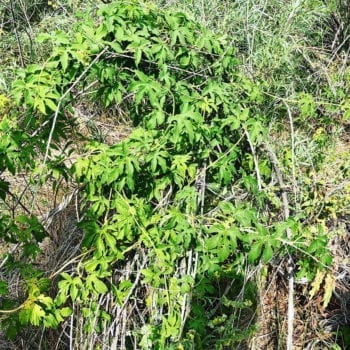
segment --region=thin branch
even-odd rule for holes
[[[17,22],[18,22],[15,17],[15,15],[13,1],[11,0],[10,3],[10,8],[12,20],[13,28],[14,26],[14,31],[19,51],[19,57],[21,62],[21,66],[24,67],[25,67],[23,51],[22,45],[18,32],[18,27]]]
[[[286,346],[287,350],[292,350],[293,346],[294,320],[295,309],[294,306],[294,262],[292,256],[289,256],[287,269],[288,283],[288,306],[287,325],[288,323],[287,341]],[[284,209],[284,215],[286,220],[289,218],[290,214],[288,198],[285,185],[283,179],[282,173],[279,167],[279,163],[277,158],[275,154],[268,144],[264,143],[266,148],[269,156],[274,168],[277,178],[280,187],[282,192],[281,196]],[[287,228],[287,237],[289,241],[292,241],[293,236],[290,228]]]
[[[206,185],[206,179],[207,165],[206,161],[205,161],[197,176],[196,183],[199,188],[199,195],[198,202],[200,209],[200,213],[203,220],[204,214],[205,197]],[[187,270],[186,273],[187,275],[191,275],[194,282],[196,277],[198,264],[198,252],[193,249],[189,249],[188,256]],[[190,293],[185,293],[182,303],[181,310],[181,326],[180,331],[178,337],[180,339],[182,335],[185,324],[190,312]]]
[[[68,261],[63,265],[62,264],[61,268],[54,272],[48,277],[50,280],[54,278],[54,277],[58,275],[66,269],[69,265],[73,264],[78,261],[83,257],[91,253],[94,249],[92,248],[79,255],[75,257],[74,257]]]
[[[5,265],[10,255],[14,253],[20,245],[18,242],[16,245],[11,248],[9,253],[7,254],[3,260],[0,265],[0,269]]]
[[[91,68],[107,50],[108,49],[107,45],[94,59],[88,66],[65,92],[60,98],[57,105],[53,120],[52,125],[47,143],[47,145],[43,163],[43,169],[47,161],[51,142],[52,142],[53,135],[55,128],[60,108],[63,101],[66,97],[75,87],[83,78],[88,72]]]
[[[296,184],[295,165],[295,138],[294,125],[292,113],[290,108],[288,104],[284,101],[283,102],[287,109],[289,119],[291,136],[291,151],[292,171],[293,186],[294,198],[294,205],[296,205],[297,192],[296,188]]]
[[[168,63],[167,67],[172,70],[177,71],[178,71],[189,74],[184,80],[190,79],[194,76],[198,76],[204,78],[208,78],[208,75],[202,73],[207,71],[214,65],[212,64],[210,65],[205,67],[199,71],[197,72],[184,69],[176,66],[170,65]],[[127,54],[118,53],[112,52],[107,58],[123,57],[124,58],[134,59],[134,56]],[[141,61],[155,66],[159,65],[155,62],[150,60],[145,59]]]
[[[0,314],[10,314],[15,313],[20,310],[25,306],[25,302],[23,303],[17,307],[13,309],[5,310],[0,310]]]
[[[262,183],[259,169],[259,165],[257,156],[255,148],[250,138],[250,136],[247,130],[244,127],[244,131],[251,149],[251,150],[253,157],[254,164],[257,178],[259,192],[260,191],[262,190]]]
[[[20,198],[14,194],[9,190],[5,191],[10,195],[15,202],[14,207],[15,210],[18,204],[28,215],[32,215],[31,211],[22,203],[21,199],[22,195]]]

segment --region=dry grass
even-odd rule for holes
[[[60,272],[68,272],[74,270],[81,260],[77,259],[81,251],[82,230],[77,226],[81,219],[80,198],[77,184],[72,180],[66,181],[61,179],[55,185],[55,179],[50,178],[42,184],[25,172],[14,176],[8,173],[3,173],[2,177],[9,182],[10,200],[7,201],[8,208],[2,208],[3,211],[11,212],[14,217],[21,214],[32,214],[41,219],[48,236],[39,245],[41,251],[33,262],[35,267],[43,271],[45,276],[52,280],[51,296],[55,296]],[[82,347],[94,349],[96,344],[125,342],[126,336],[125,331],[135,319],[131,314],[135,308],[133,304],[135,299],[128,300],[122,308],[116,309],[117,302],[111,292],[98,301],[100,305],[113,315],[118,315],[113,323],[100,334],[94,332],[88,337],[84,328],[86,324],[85,319],[78,305],[73,305],[74,311],[74,319],[70,319],[63,323],[58,330],[48,330],[29,327],[19,334],[15,342],[5,340],[5,335],[0,333],[0,349],[19,349],[23,350],[46,349],[82,349]],[[51,157],[65,156],[65,165],[69,168],[73,165],[76,159],[83,154],[85,144],[93,140],[111,145],[121,141],[129,135],[131,130],[130,122],[120,117],[114,119],[116,111],[106,111],[99,113],[91,113],[91,107],[84,106],[75,107],[76,120],[71,131],[73,146],[64,143],[56,145]],[[0,279],[6,280],[10,286],[9,297],[21,301],[25,300],[25,287],[19,273],[15,271],[9,275],[0,269]],[[136,266],[128,264],[116,271],[114,279],[119,280],[133,279],[133,270],[140,271]],[[11,252],[16,256],[20,256],[21,246],[1,242],[1,254],[4,258],[7,253]],[[132,264],[145,264],[140,257],[135,257]],[[137,282],[135,287],[141,294],[146,293]],[[121,315],[123,322],[119,322]],[[127,328],[125,322],[129,323]]]

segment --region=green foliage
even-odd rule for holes
[[[62,33],[57,36],[59,43],[50,58],[43,66],[31,65],[13,85],[13,97],[17,104],[23,104],[28,112],[39,117],[33,121],[32,128],[50,113],[64,118],[60,108],[70,102],[70,84],[82,84],[92,78],[98,81],[98,93],[106,107],[117,105],[128,112],[136,127],[128,139],[110,147],[92,144],[93,156],[78,160],[73,170],[77,179],[84,188],[85,201],[90,204],[84,220],[81,224],[85,231],[84,243],[87,249],[94,248],[93,255],[84,262],[83,268],[75,278],[64,273],[55,302],[58,307],[70,300],[86,305],[108,290],[105,279],[111,275],[111,264],[125,260],[129,251],[141,246],[149,252],[149,266],[142,271],[144,282],[160,290],[154,294],[158,308],[169,310],[161,316],[161,322],[149,310],[148,319],[152,328],[154,344],[161,348],[179,340],[186,321],[181,314],[183,305],[195,283],[205,278],[207,287],[225,277],[222,272],[238,263],[245,252],[249,252],[249,260],[254,263],[262,255],[267,262],[272,256],[272,249],[280,245],[277,238],[267,239],[268,231],[259,221],[257,211],[228,200],[220,201],[206,189],[207,183],[225,196],[232,181],[250,183],[248,190],[256,192],[253,180],[254,166],[244,160],[250,151],[246,144],[245,130],[252,144],[260,142],[264,128],[263,123],[253,117],[255,111],[244,108],[240,101],[256,100],[254,89],[239,86],[240,77],[235,68],[237,63],[233,48],[228,48],[225,39],[215,36],[187,18],[184,14],[157,11],[135,3],[125,3],[122,7],[116,4],[101,8],[99,15],[106,19],[97,27],[80,24],[75,38],[70,38]],[[46,314],[52,315],[51,304],[45,299],[46,310],[31,302],[29,294],[27,305],[20,313],[21,323],[46,324]],[[176,268],[190,250],[195,258],[189,262],[196,266],[185,274],[177,277]],[[114,286],[117,296],[123,295],[125,286],[121,283]],[[50,40],[50,36],[41,36],[40,40]],[[232,215],[237,210],[236,220]]]
[[[49,177],[72,176],[82,189],[84,213],[80,226],[84,233],[82,259],[74,269],[61,273],[57,294],[53,297],[47,294],[49,281],[31,266],[10,258],[7,266],[19,269],[27,285],[26,299],[22,304],[12,300],[2,308],[11,315],[2,322],[11,338],[24,325],[56,327],[71,314],[73,305],[78,307],[86,320],[84,334],[101,331],[113,319],[100,301],[101,295],[112,295],[122,310],[135,292],[135,303],[142,311],[142,323],[135,324],[133,336],[141,349],[237,347],[255,329],[242,324],[241,311],[252,317],[257,295],[254,283],[245,281],[246,267],[268,262],[287,252],[298,259],[299,277],[312,278],[318,269],[331,266],[332,258],[327,249],[328,239],[324,231],[307,228],[306,216],[295,210],[295,217],[284,220],[280,212],[283,205],[277,192],[268,186],[274,181],[274,164],[264,148],[271,120],[269,113],[275,92],[284,98],[286,86],[279,86],[278,73],[291,62],[291,51],[277,56],[285,41],[267,42],[274,51],[270,57],[263,47],[267,39],[256,33],[256,42],[249,41],[247,51],[260,44],[257,57],[248,57],[258,79],[248,78],[240,69],[238,57],[245,50],[241,42],[235,49],[226,37],[214,34],[181,12],[166,11],[134,1],[119,1],[99,8],[97,22],[86,18],[75,25],[74,34],[58,31],[53,34],[40,34],[37,43],[52,46],[52,55],[42,64],[32,64],[18,72],[9,98],[0,94],[0,172],[8,171],[13,175],[27,168],[43,182]],[[92,87],[90,98],[107,108],[129,116],[135,128],[125,140],[111,145],[95,142],[86,143],[86,156],[79,158],[69,170],[61,158],[48,158],[55,143],[69,138],[72,123],[70,119],[77,93]],[[1,239],[13,243],[20,243],[23,248],[22,259],[34,258],[46,233],[36,217],[2,215],[0,219]],[[318,101],[312,91],[304,91],[301,77],[292,103],[301,124],[317,119],[320,107],[343,101],[346,110],[345,84],[337,90],[340,96],[332,102]],[[138,254],[145,255],[145,262],[139,265],[136,275],[129,279],[115,278],[114,268],[127,265]],[[281,18],[295,35],[305,29],[300,8],[291,9],[295,20],[288,24],[289,18]],[[0,179],[0,198],[4,203],[9,193],[9,182]],[[302,63],[299,57],[285,74],[294,78]],[[294,169],[294,155],[285,154],[284,165],[287,170]],[[44,154],[44,164],[35,164],[37,153]],[[308,1],[311,13],[321,2]],[[7,284],[1,281],[0,294],[7,294]],[[313,210],[316,204],[305,200],[302,205]],[[279,105],[274,111],[278,114],[287,111]],[[319,137],[314,142],[323,145],[326,141]],[[293,232],[293,240],[287,238],[286,231]],[[311,19],[314,26],[319,20],[316,15]],[[320,94],[328,98],[325,90]]]

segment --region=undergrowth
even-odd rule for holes
[[[13,13],[28,14],[31,6],[11,8],[11,0],[2,9],[4,45],[15,50],[1,59],[4,66],[0,73],[0,157],[1,242],[6,246],[1,264],[0,301],[1,326],[7,337],[15,342],[35,327],[44,332],[31,340],[31,346],[64,348],[105,349],[210,349],[258,348],[258,338],[273,323],[268,316],[262,323],[263,310],[271,283],[285,285],[295,278],[299,298],[295,305],[302,307],[304,298],[321,300],[323,315],[334,302],[338,264],[333,248],[341,222],[348,226],[349,183],[348,176],[349,149],[346,135],[349,118],[349,49],[344,39],[348,36],[349,15],[343,1],[246,1],[228,2],[214,0],[210,2],[160,2],[156,4],[136,1],[116,1],[106,5],[97,3],[53,2],[35,7],[35,15],[15,24]],[[116,142],[106,141],[96,130],[97,120],[114,127],[122,120],[129,120],[133,129]],[[42,262],[42,254],[53,241],[66,260],[49,271]],[[272,342],[281,349],[286,343],[286,320],[275,325]],[[336,340],[345,342],[346,326],[344,322],[341,334],[327,333],[323,346],[336,349]],[[309,333],[301,334],[294,330],[295,346],[312,346]],[[66,195],[48,214],[39,203],[56,202],[51,196],[62,196]],[[67,225],[50,226],[52,219],[66,212]],[[97,137],[76,131],[86,122]],[[16,187],[13,180],[24,175],[28,185]],[[19,290],[11,289],[10,282],[14,275],[19,282]],[[37,35],[43,26],[50,24],[49,30]],[[42,192],[52,186],[48,196]],[[8,62],[17,56],[14,65]]]

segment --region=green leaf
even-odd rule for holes
[[[4,201],[5,201],[7,192],[8,192],[9,188],[9,182],[8,182],[4,180],[0,179],[0,199]]]
[[[48,108],[52,111],[56,111],[57,106],[55,102],[51,99],[45,99],[45,103],[47,107],[50,107]]]
[[[8,294],[8,283],[2,280],[0,280],[0,295],[4,295],[3,296]]]
[[[234,211],[234,207],[232,203],[227,201],[221,201],[218,206],[222,211],[222,212],[231,216]]]
[[[28,307],[24,308],[19,312],[19,320],[22,325],[26,325],[30,322],[30,318],[31,310],[28,309]]]
[[[61,309],[60,310],[60,314],[61,314],[63,318],[68,317],[72,314],[72,309],[69,307],[65,307]]]
[[[104,236],[106,241],[107,246],[109,246],[112,251],[115,251],[116,249],[116,241],[115,237],[111,234],[107,232],[104,232]]]
[[[255,214],[254,210],[253,210],[249,208],[236,208],[233,213],[233,217],[243,226],[246,227],[250,227],[255,220],[255,218],[256,214]]]
[[[214,249],[218,247],[220,241],[221,235],[217,234],[209,238],[205,241],[205,245],[208,250],[210,250]]]
[[[103,240],[102,236],[98,236],[95,242],[96,248],[96,252],[98,256],[102,256],[105,255],[106,251],[105,245]]]
[[[333,261],[333,259],[332,255],[328,252],[324,252],[319,258],[322,264],[326,265],[327,266],[331,266]]]
[[[47,33],[42,33],[38,34],[35,38],[35,41],[38,43],[42,43],[44,42],[52,39],[52,35]]]
[[[217,250],[217,254],[220,262],[224,262],[230,255],[232,253],[230,248],[229,244],[224,244]]]
[[[62,294],[65,293],[60,290],[59,294],[57,295],[55,299],[55,303],[57,306],[61,306],[62,305],[67,301],[68,297],[68,295],[66,294]]]
[[[190,61],[190,56],[186,55],[188,56],[185,56],[181,57],[180,61],[180,65],[183,67],[187,67],[189,65]]]
[[[73,302],[74,301],[77,299],[79,291],[76,285],[74,283],[72,286],[71,284],[70,292],[70,296]]]
[[[273,250],[270,244],[266,244],[264,248],[262,256],[264,263],[266,263],[270,261],[273,256]]]
[[[107,288],[106,284],[99,279],[98,278],[94,278],[93,281],[95,291],[100,294],[103,294],[108,292],[108,288]]]
[[[71,283],[72,282],[72,278],[68,273],[64,272],[62,272],[61,275],[63,278]]]
[[[69,57],[67,49],[66,51],[65,49],[60,57],[60,61],[62,66],[63,72],[66,72],[68,65]]]
[[[34,105],[41,113],[45,115],[47,114],[46,110],[46,106],[45,105],[44,100],[40,99],[42,98],[39,98],[35,99]]]
[[[308,248],[308,252],[313,253],[318,251],[319,250],[323,250],[321,249],[325,248],[326,242],[325,242],[319,238],[315,238],[311,243]]]
[[[263,136],[266,132],[266,130],[260,121],[255,118],[251,118],[246,121],[247,132],[248,131],[249,132],[250,140],[253,144],[260,142],[263,138]]]
[[[134,54],[135,60],[135,65],[138,66],[141,61],[143,49],[142,47],[137,49],[136,50]]]
[[[58,326],[59,322],[53,314],[49,314],[44,316],[46,317],[43,319],[43,326],[47,328],[56,328]],[[61,322],[64,320],[60,318],[61,319],[60,322]]]
[[[30,310],[28,310],[30,314],[30,323],[35,326],[39,326],[41,322],[45,315],[45,313],[41,306],[33,302],[32,307]]]
[[[260,242],[254,242],[248,254],[248,260],[250,263],[254,263],[255,262],[260,258],[262,247],[262,243]]]

